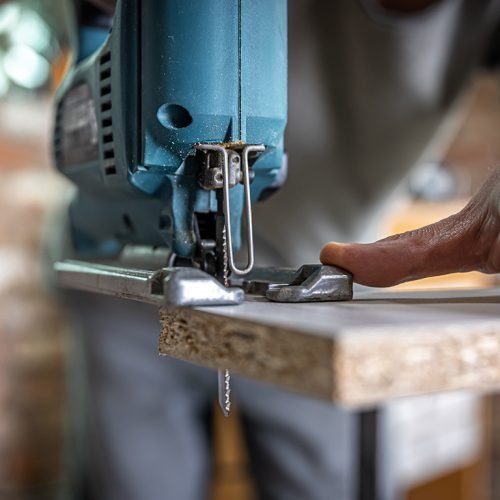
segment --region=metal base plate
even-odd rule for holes
[[[278,268],[255,269],[244,280],[238,279],[230,281],[233,286],[226,288],[212,276],[196,268],[184,267],[166,267],[154,270],[132,268],[117,264],[106,264],[74,260],[66,260],[54,264],[58,282],[61,287],[82,290],[130,299],[155,304],[160,306],[185,307],[228,305],[237,305],[244,301],[246,293],[259,295],[276,302],[303,302],[352,300],[352,276],[347,272],[337,267],[317,265],[305,265],[298,270]]]
[[[162,268],[155,270],[136,269],[120,266],[72,260],[67,260],[54,264],[58,282],[61,287],[81,290],[109,295],[155,304],[161,306],[186,307],[220,305],[236,305],[243,302],[245,295],[243,290],[239,288],[226,288],[213,277],[201,270],[187,267],[167,268]]]
[[[351,300],[353,295],[353,286],[352,275],[339,267],[320,265],[305,265],[297,270],[282,268],[255,269],[242,284],[246,292],[263,296],[272,301],[279,302],[297,302],[336,301]]]

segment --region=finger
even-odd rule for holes
[[[320,259],[323,264],[339,266],[351,272],[355,281],[361,284],[378,287],[392,286],[407,281],[454,272],[462,272],[478,268],[479,260],[476,252],[478,213],[468,206],[461,212],[439,222],[413,231],[393,236],[371,244],[352,244],[328,243],[321,251]]]

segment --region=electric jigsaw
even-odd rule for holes
[[[275,301],[347,300],[352,297],[352,279],[347,272],[328,266],[304,266],[299,270],[254,268],[252,205],[281,187],[286,177],[284,138],[287,110],[287,0],[118,0],[111,29],[86,22],[80,26],[80,57],[58,90],[54,137],[54,152],[57,168],[77,186],[69,208],[70,242],[65,258],[55,264],[59,285],[169,306],[186,306],[240,304],[247,293],[257,293]],[[246,263],[239,265],[235,256],[243,241],[246,247]],[[227,385],[228,373],[221,381]]]

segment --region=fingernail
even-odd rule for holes
[[[320,261],[323,262],[330,259],[333,255],[338,254],[341,249],[346,246],[344,243],[332,242],[328,242],[322,249],[320,253]]]
[[[348,244],[337,242],[329,242],[322,248],[325,249],[330,249],[334,251],[338,249],[344,248]]]

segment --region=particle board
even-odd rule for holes
[[[435,291],[413,293],[361,292],[350,302],[294,304],[271,303],[261,298],[250,298],[243,305],[192,309],[161,309],[160,314],[162,329],[160,340],[160,353],[214,368],[225,367],[238,374],[347,406],[369,405],[396,397],[460,389],[500,389],[500,288],[485,290],[463,291]]]

